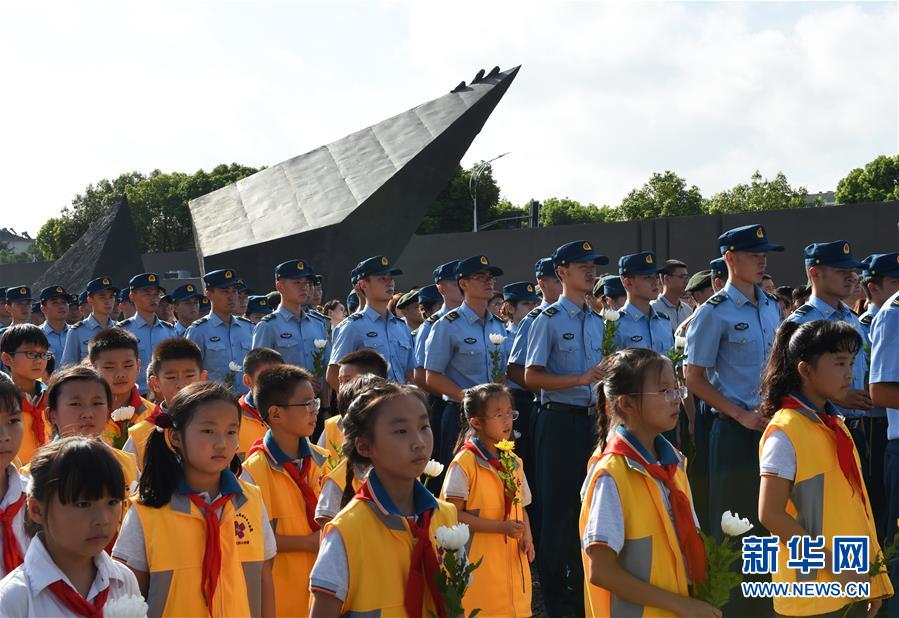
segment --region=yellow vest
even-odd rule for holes
[[[238,436],[239,443],[238,450],[239,457],[243,461],[252,446],[259,440],[263,438],[268,428],[265,424],[242,411],[241,423]]]
[[[327,479],[334,482],[341,491],[345,491],[346,486],[347,460],[344,458],[336,467],[331,470],[327,471],[327,462],[323,468],[323,472],[322,487]],[[366,477],[364,475],[361,478],[354,469],[353,483],[352,481],[354,492],[358,491]]]
[[[766,429],[760,442],[760,452],[768,436],[777,429],[783,431],[791,441],[796,454],[796,475],[787,505],[787,513],[799,522],[811,536],[824,535],[826,549],[832,550],[834,536],[866,536],[870,539],[869,554],[872,561],[881,551],[870,507],[870,501],[864,483],[861,489],[864,499],[853,489],[840,468],[837,455],[835,436],[812,411],[784,408],[775,414]],[[774,609],[778,614],[799,616],[828,613],[839,610],[855,600],[844,597],[800,598],[774,597]],[[829,569],[819,569],[805,576],[786,566],[790,552],[785,544],[779,544],[778,567],[771,580],[775,582],[814,581],[819,582],[834,582],[834,576]],[[892,595],[893,589],[886,573],[871,577],[870,584],[871,600]],[[838,429],[850,436],[841,418],[837,417]],[[862,479],[858,454],[853,445],[853,454]],[[797,505],[804,507],[801,513]]]
[[[154,424],[145,419],[133,425],[128,429],[129,437],[133,443],[137,454],[138,467],[142,470],[147,441],[149,437],[155,429]]]
[[[482,610],[478,615],[486,617],[531,616],[531,588],[530,565],[526,555],[519,550],[518,541],[496,533],[472,532],[468,555],[471,562],[476,562],[483,557],[482,565],[473,573],[471,584],[463,597],[463,604],[466,615],[476,609]],[[465,503],[465,511],[478,517],[499,521],[504,520],[504,487],[501,479],[487,461],[464,449],[456,455],[449,467],[460,467],[469,480],[469,493]],[[524,520],[522,504],[513,504],[509,519]],[[521,460],[517,456],[515,476],[520,489],[523,481],[523,470]],[[441,499],[447,500],[445,491],[441,491]],[[522,494],[519,488],[519,501]]]
[[[281,466],[274,463],[265,451],[257,450],[246,459],[243,466],[260,490],[275,534],[294,536],[305,536],[313,532],[308,523],[303,495],[288,473]],[[273,576],[278,616],[306,616],[309,609],[309,576],[318,553],[304,552],[279,552],[274,559]],[[327,455],[325,450],[311,444],[312,460],[306,479],[315,494],[319,495],[321,467]]]
[[[338,462],[345,458],[342,449],[344,439],[344,433],[339,424],[342,417],[338,414],[327,419],[324,424],[325,447],[333,461]]]
[[[375,504],[354,498],[323,530],[325,536],[333,527],[339,531],[346,550],[349,570],[349,586],[346,599],[340,611],[341,615],[353,612],[400,618],[408,616],[404,606],[404,598],[413,547],[413,537],[406,518],[394,515],[385,515]],[[438,509],[433,513],[430,525],[430,534],[436,550],[435,532],[441,526],[451,526],[457,523],[456,508],[449,503],[438,501]],[[427,616],[435,609],[427,588],[424,593],[423,616]]]
[[[677,535],[665,504],[661,488],[640,463],[619,455],[605,456],[597,449],[591,458],[588,469],[600,461],[589,480],[579,519],[579,534],[582,539],[586,527],[596,482],[604,474],[610,474],[616,483],[621,502],[624,522],[624,545],[618,557],[619,564],[634,576],[655,586],[683,596],[689,596],[686,568]],[[660,608],[634,605],[615,596],[607,590],[591,584],[589,580],[590,566],[587,551],[581,551],[586,577],[585,590],[586,615],[593,617],[640,616],[644,618],[667,617],[675,615]],[[673,482],[692,500],[684,465],[681,458]]]
[[[261,492],[256,486],[240,481],[243,495],[237,495],[225,504],[220,521],[220,535],[222,558],[220,575],[211,611],[207,607],[203,594],[202,568],[205,546],[205,521],[201,512],[184,494],[173,493],[171,502],[159,509],[133,502],[142,527],[150,577],[147,599],[150,616],[188,616],[200,618],[207,616],[259,616],[261,611],[261,575],[264,559],[264,547]]]
[[[155,409],[155,404],[141,397],[140,399],[141,403],[140,407],[136,409],[134,415],[131,420],[131,426],[129,429],[129,437],[131,428],[142,420]],[[100,435],[104,442],[112,446],[113,444],[113,438],[110,436],[117,436],[119,432],[119,427],[117,423],[110,418]]]

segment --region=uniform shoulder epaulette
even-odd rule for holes
[[[709,298],[706,302],[713,306],[717,306],[722,302],[727,299],[727,295],[722,292],[720,292]]]
[[[444,317],[446,320],[451,322],[459,318],[459,313],[456,309],[452,311],[448,312]]]
[[[433,325],[435,323],[439,320],[441,316],[440,316],[436,313],[435,313],[431,315],[426,319],[426,322]]]
[[[114,324],[114,327],[119,328],[124,328],[131,318],[127,318],[125,319],[120,321]]]
[[[309,309],[307,312],[309,316],[317,319],[322,320],[328,319],[328,318],[316,310],[314,309]]]
[[[656,311],[655,314],[659,317],[663,319],[668,320],[670,321],[670,317],[667,313]]]
[[[811,311],[815,307],[810,304],[804,304],[798,308],[794,312],[795,314],[801,316],[805,315]]]
[[[866,314],[859,318],[860,323],[866,326],[870,326],[873,320],[874,315],[868,314]]]
[[[82,320],[70,326],[70,329],[76,329],[82,326],[84,322],[83,320]]]
[[[530,317],[536,317],[540,315],[543,311],[540,307],[536,307],[528,313],[529,318]]]
[[[191,326],[194,326],[202,324],[208,321],[209,319],[209,315],[202,317],[194,321]]]
[[[363,317],[363,313],[355,313],[350,315],[347,319],[353,321],[359,320]]]
[[[252,325],[254,324],[252,321],[247,318],[243,316],[234,316],[240,321],[242,321],[248,323]]]
[[[269,321],[275,318],[277,314],[273,313],[271,313],[264,316],[259,320],[262,321]]]
[[[551,306],[543,310],[543,314],[550,318],[557,314],[559,311],[559,309],[555,307]]]
[[[765,291],[765,295],[771,300],[777,302],[779,302],[779,298],[775,295]]]
[[[171,322],[160,320],[161,324],[165,327],[172,328],[176,327],[175,326],[173,322]]]
[[[891,306],[898,307],[899,307],[899,297],[898,297],[892,301]]]

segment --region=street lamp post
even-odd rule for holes
[[[478,232],[477,200],[477,184],[482,173],[487,167],[491,163],[511,153],[506,152],[480,164],[469,178],[469,191],[473,201],[473,232]]]

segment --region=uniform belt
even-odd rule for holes
[[[597,411],[596,405],[586,406],[579,406],[556,402],[548,402],[543,404],[542,403],[544,409],[556,412],[562,412],[571,414],[588,415],[595,416]]]

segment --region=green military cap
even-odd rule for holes
[[[712,284],[712,270],[704,270],[695,273],[691,276],[686,287],[686,292],[691,292],[698,291],[711,286]]]
[[[396,305],[397,308],[404,308],[409,305],[419,302],[418,297],[418,289],[414,288],[401,296]]]

